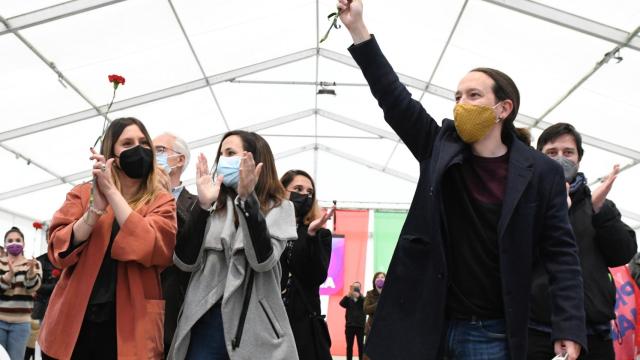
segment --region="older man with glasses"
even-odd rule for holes
[[[176,243],[183,241],[184,234],[183,229],[189,215],[189,210],[198,198],[189,192],[181,181],[181,177],[190,160],[190,151],[186,142],[182,139],[170,133],[164,133],[153,139],[153,145],[156,151],[158,166],[162,168],[167,175],[170,189],[176,201],[178,228],[176,239]],[[163,296],[165,300],[165,313],[164,332],[165,356],[170,347],[177,324],[178,315],[183,302],[186,289],[189,279],[189,274],[183,272],[174,265],[162,271],[161,277]]]

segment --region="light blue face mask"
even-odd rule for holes
[[[172,157],[182,155],[180,154],[175,154],[170,156],[165,152],[158,152],[156,155],[156,162],[159,167],[161,167],[166,174],[170,174],[172,170],[175,166],[171,167],[168,163],[168,159]]]
[[[236,189],[237,185],[239,181],[239,170],[241,157],[235,156],[229,157],[221,156],[218,160],[216,171],[217,175],[224,175],[223,184],[226,186],[231,188]]]
[[[168,174],[170,173],[172,168],[169,166],[168,161],[168,155],[165,153],[157,153],[156,156],[156,162],[158,166],[162,168],[165,173]]]

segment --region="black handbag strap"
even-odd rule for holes
[[[251,297],[254,277],[254,273],[253,269],[249,268],[249,278],[247,284],[247,288],[243,302],[243,304],[235,336],[232,340],[232,349],[234,350],[239,347],[242,335],[246,317],[250,300]]]
[[[312,308],[302,290],[302,288],[297,279],[291,274],[294,286],[297,288],[301,299],[309,313],[309,319],[318,326],[312,326],[312,330],[314,335],[315,341],[313,341],[317,359],[332,358],[329,354],[329,349],[331,346],[331,339],[325,319],[325,315],[317,314]],[[319,327],[321,322],[323,325],[324,331]]]

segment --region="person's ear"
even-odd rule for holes
[[[501,121],[508,117],[511,113],[513,109],[513,104],[512,100],[508,99],[502,101],[502,104],[500,108],[501,109],[498,114],[498,118],[499,117]]]
[[[180,154],[177,159],[176,167],[184,167],[186,160],[186,156],[184,154]]]

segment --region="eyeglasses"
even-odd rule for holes
[[[155,149],[156,153],[166,153],[168,149],[169,150],[177,154],[181,155],[183,154],[177,151],[172,148],[160,145],[157,146],[155,146]]]

